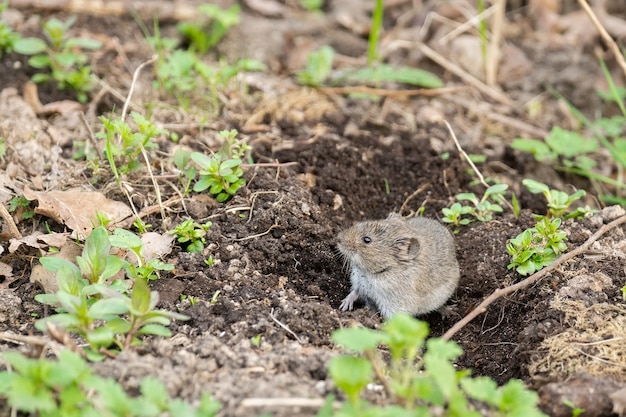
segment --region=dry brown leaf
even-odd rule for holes
[[[282,17],[285,12],[285,7],[284,5],[273,0],[245,0],[246,5],[258,13],[265,16],[270,17]]]
[[[77,238],[84,239],[88,236],[96,222],[96,212],[104,214],[114,224],[119,222],[132,215],[130,208],[124,203],[108,199],[100,192],[87,192],[77,188],[61,191],[34,191],[26,187],[23,196],[29,200],[37,200],[39,205],[34,212],[49,217],[58,222],[66,225],[73,230]]]
[[[34,232],[33,234],[19,239],[10,239],[9,252],[14,253],[23,243],[31,247],[39,249],[50,247],[62,247],[65,243],[69,234],[67,233],[56,233],[44,234],[40,232]]]
[[[47,270],[40,264],[33,266],[30,278],[30,282],[37,283],[41,285],[45,293],[54,293],[58,291],[58,284],[56,274]],[[69,239],[60,249],[60,251],[50,256],[65,259],[75,264],[77,256],[81,255],[82,251],[82,247]]]
[[[148,232],[140,236],[144,246],[142,255],[146,261],[163,257],[171,252],[175,238],[175,236],[170,234],[161,234],[154,232]]]

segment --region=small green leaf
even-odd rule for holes
[[[167,328],[163,326],[156,324],[148,324],[141,327],[141,329],[136,333],[141,334],[149,334],[164,337],[171,337],[171,331]]]
[[[329,367],[329,372],[336,385],[345,392],[348,397],[353,404],[357,402],[361,390],[371,381],[373,372],[372,366],[369,361],[364,358],[348,356],[332,357]]]
[[[556,156],[551,150],[549,146],[542,141],[531,139],[517,138],[512,141],[511,147],[518,150],[532,153],[538,161],[550,160],[556,158]]]
[[[331,337],[334,343],[341,345],[350,350],[357,352],[362,352],[366,350],[371,350],[376,348],[381,342],[385,340],[385,336],[381,332],[362,327],[355,327],[353,328],[345,328],[334,331]]]
[[[14,45],[14,50],[21,54],[28,55],[32,55],[45,52],[47,47],[46,43],[42,39],[36,38],[20,38]]]
[[[145,280],[141,279],[135,281],[133,288],[131,299],[132,301],[132,309],[134,314],[138,314],[142,315],[146,313],[150,310],[151,298],[151,294],[148,286]]]

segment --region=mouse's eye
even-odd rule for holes
[[[368,244],[372,242],[372,239],[370,237],[366,236],[362,238],[362,241],[366,244]]]

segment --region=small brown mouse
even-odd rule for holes
[[[354,301],[361,299],[371,307],[377,308],[384,318],[391,317],[394,313],[403,312],[413,315],[418,315],[434,311],[444,304],[456,289],[460,275],[452,234],[436,220],[418,217],[405,220],[398,214],[393,213],[383,220],[358,222],[338,235],[338,249],[349,267],[352,290],[339,306],[342,311],[352,310]]]

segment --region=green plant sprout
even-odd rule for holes
[[[324,5],[325,1],[323,0],[300,0],[300,6],[306,10],[317,13],[322,13],[322,9]]]
[[[191,219],[187,219],[178,225],[172,230],[167,232],[176,236],[178,242],[181,243],[186,244],[186,252],[192,252],[199,253],[203,251],[206,241],[206,237],[208,230],[212,224],[209,220],[204,224],[200,224]]]
[[[315,87],[321,86],[330,76],[333,67],[334,49],[329,46],[323,46],[318,50],[310,53],[307,58],[307,63],[305,69],[296,73],[298,82],[303,85]]]
[[[158,145],[152,140],[157,136],[169,134],[166,130],[158,128],[143,116],[133,111],[130,115],[134,123],[135,128],[120,118],[108,118],[104,116],[99,116],[105,131],[96,133],[96,137],[105,140],[105,155],[116,178],[119,177],[118,171],[125,174],[140,170],[143,166],[139,157],[144,150],[158,149]]]
[[[346,355],[333,358],[329,365],[329,374],[339,389],[345,393],[347,400],[337,411],[330,407],[324,407],[317,417],[340,416],[344,417],[371,416],[432,416],[432,410],[437,409],[437,414],[455,417],[477,417],[482,416],[474,404],[480,402],[495,415],[508,416],[543,417],[537,406],[538,398],[536,393],[527,389],[521,381],[513,379],[501,387],[488,377],[471,377],[469,370],[457,370],[454,362],[463,352],[455,342],[434,338],[427,339],[429,331],[427,324],[405,314],[398,314],[389,319],[380,330],[361,328],[339,329],[331,335],[334,342],[361,356]],[[374,374],[387,376],[387,381],[382,381],[393,404],[387,406],[378,406],[370,403],[360,397],[361,391],[374,380]],[[390,360],[386,362],[378,350],[378,346],[388,349]]]
[[[9,202],[9,212],[13,213],[23,220],[32,218],[35,214],[34,210],[31,206],[31,202],[23,196],[17,196],[12,198]]]
[[[567,234],[563,231],[559,229],[561,222],[561,218],[553,218],[543,217],[537,223],[535,227],[527,229],[508,242],[506,247],[507,251],[511,257],[511,261],[507,267],[509,269],[515,268],[518,273],[525,276],[537,272],[554,261],[558,255],[564,252],[567,248],[566,242]]]
[[[512,147],[519,150],[533,153],[537,160],[549,162],[558,170],[586,177],[600,190],[599,195],[600,200],[607,203],[626,205],[626,199],[623,195],[626,184],[624,180],[626,165],[626,141],[623,137],[622,131],[626,120],[626,107],[623,102],[623,93],[616,86],[604,62],[599,60],[609,86],[609,93],[599,93],[604,99],[616,103],[622,114],[617,116],[610,117],[602,117],[594,121],[590,120],[570,103],[557,91],[550,89],[554,96],[567,105],[572,114],[586,129],[591,138],[587,138],[577,132],[573,132],[555,127],[544,140],[526,139],[517,139],[513,141]],[[604,148],[611,157],[612,167],[616,175],[605,175],[596,169],[598,155],[602,155],[600,147]],[[606,162],[601,165],[606,166]],[[611,191],[607,191],[608,186]]]
[[[296,74],[299,83],[307,86],[319,87],[328,82],[334,85],[340,85],[348,83],[369,84],[379,88],[381,82],[392,82],[427,88],[439,88],[443,86],[442,80],[430,72],[415,68],[404,66],[395,66],[381,63],[378,49],[380,36],[383,24],[383,0],[375,0],[372,21],[368,43],[367,66],[363,68],[350,68],[342,71],[338,71],[336,76],[331,77],[334,51],[330,46],[324,46],[318,50],[310,53],[307,59],[306,68]]]
[[[68,31],[77,18],[73,16],[64,22],[55,18],[50,19],[43,24],[43,31],[48,43],[38,38],[23,38],[16,41],[14,47],[16,52],[32,56],[27,63],[34,68],[41,69],[48,68],[51,74],[37,73],[32,78],[33,82],[40,83],[56,81],[58,89],[71,89],[76,92],[78,100],[82,103],[87,102],[87,94],[92,90],[93,84],[91,77],[91,67],[87,65],[88,57],[80,49],[99,49],[102,43],[96,40],[69,36]]]
[[[193,22],[186,22],[178,24],[178,30],[189,42],[190,46],[190,50],[205,54],[212,48],[219,43],[231,27],[240,23],[240,7],[237,3],[228,9],[223,9],[217,5],[207,4],[202,4],[197,9],[201,17],[199,21]]]
[[[12,370],[0,371],[0,395],[6,398],[10,406],[21,415],[22,413],[44,417],[72,417],[105,415],[112,417],[122,417],[135,416],[154,417],[169,416],[210,417],[215,416],[222,406],[207,394],[203,395],[198,406],[194,407],[179,399],[172,399],[161,382],[154,378],[146,378],[141,381],[138,395],[134,397],[127,396],[120,384],[113,379],[101,377],[95,374],[79,354],[68,350],[61,350],[56,361],[44,358],[36,359],[27,358],[19,352],[7,351],[2,353],[2,361],[10,365]]]
[[[446,208],[442,209],[443,217],[443,222],[451,224],[455,227],[455,233],[458,232],[459,227],[470,223],[474,220],[466,216],[470,216],[479,221],[484,222],[491,221],[494,213],[501,213],[503,210],[500,204],[504,201],[504,195],[509,186],[505,184],[494,184],[487,188],[480,199],[473,193],[461,193],[456,196],[457,201],[469,201],[472,205],[464,205],[458,202],[453,204],[450,208]]]
[[[191,104],[191,99],[195,100],[199,97],[208,97],[212,105],[212,109],[215,114],[219,114],[219,102],[220,90],[226,88],[237,75],[244,71],[265,71],[266,67],[263,63],[250,59],[242,59],[233,64],[229,64],[222,60],[216,65],[210,65],[204,62],[199,55],[202,51],[215,45],[232,25],[239,21],[239,6],[235,5],[230,10],[223,10],[216,6],[207,4],[200,7],[206,14],[215,15],[210,24],[213,28],[204,33],[203,28],[196,23],[182,24],[178,27],[186,31],[191,43],[189,49],[179,49],[179,39],[161,37],[158,22],[154,22],[154,35],[150,35],[142,21],[138,21],[146,37],[148,43],[159,57],[154,67],[156,78],[154,83],[155,87],[175,96],[178,102],[186,108]]]
[[[224,202],[236,193],[245,183],[243,176],[243,169],[239,166],[243,163],[241,159],[251,148],[241,140],[236,140],[237,130],[232,130],[228,131],[224,130],[218,134],[224,139],[224,144],[221,150],[215,153],[210,157],[200,152],[193,152],[190,157],[199,167],[199,179],[195,184],[193,188],[197,193],[208,189],[210,194],[215,195],[218,202]]]
[[[528,189],[531,193],[535,194],[542,193],[547,201],[548,210],[546,216],[553,218],[564,218],[564,219],[589,217],[594,211],[588,206],[578,208],[574,211],[566,215],[566,213],[572,203],[586,195],[585,190],[579,190],[570,195],[562,191],[551,189],[546,185],[535,180],[525,178],[522,182]]]
[[[3,20],[0,20],[0,59],[4,53],[12,53],[16,42],[21,38],[19,34],[13,31],[11,27]],[[8,6],[8,0],[0,3],[0,16]]]
[[[173,156],[173,161],[174,165],[178,171],[179,175],[179,179],[183,187],[182,195],[188,195],[191,191],[191,186],[192,182],[196,177],[197,173],[197,169],[191,162],[191,153],[193,152],[183,149],[177,149]]]
[[[166,327],[172,319],[184,320],[188,317],[176,313],[155,309],[158,299],[158,292],[150,292],[145,277],[138,273],[134,265],[110,254],[112,240],[114,244],[123,241],[122,247],[130,248],[134,254],[142,253],[139,246],[140,239],[136,235],[134,242],[130,237],[131,232],[125,230],[110,238],[107,230],[101,226],[94,229],[87,238],[81,256],[76,257],[76,263],[57,257],[43,257],[39,260],[47,270],[56,273],[59,290],[54,294],[39,294],[34,298],[39,302],[56,307],[58,313],[36,322],[35,326],[40,330],[44,331],[48,322],[80,336],[88,343],[89,348],[84,351],[90,360],[100,360],[104,358],[104,350],[110,354],[112,345],[118,349],[128,349],[132,343],[139,343],[138,336],[145,334],[167,336],[171,334]],[[109,281],[120,273],[124,267],[129,277],[134,279],[132,291],[128,296],[129,283],[119,278]],[[171,265],[164,269],[172,269]]]

